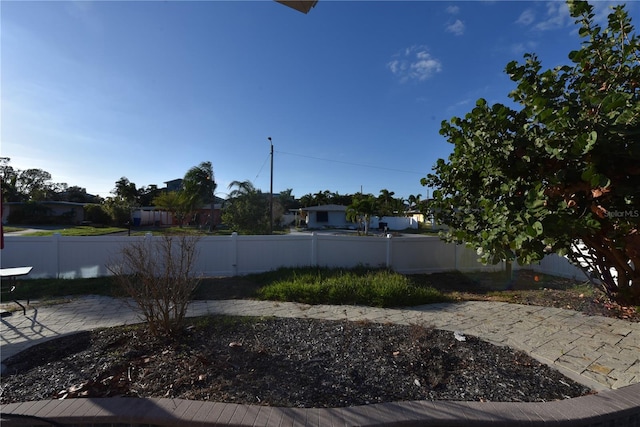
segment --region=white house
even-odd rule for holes
[[[347,206],[331,204],[329,205],[323,205],[301,209],[302,212],[306,213],[306,219],[308,229],[329,228],[346,228],[354,225],[346,219],[346,214]]]

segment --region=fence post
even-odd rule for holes
[[[386,236],[386,267],[387,269],[391,269],[392,265],[392,235],[393,234],[389,233]]]
[[[231,247],[230,251],[231,257],[231,268],[232,276],[237,276],[238,274],[238,243],[237,245],[238,237],[238,233],[234,231],[231,235]]]
[[[316,232],[312,232],[311,237],[311,266],[315,267],[316,266],[318,265],[317,248],[317,234]]]
[[[53,248],[56,261],[56,276],[55,274],[56,280],[60,278],[61,269],[60,262],[60,243],[61,233],[57,232],[55,232],[52,237],[53,237]]]
[[[458,267],[457,250],[458,244],[456,243],[454,243],[454,271],[458,271]]]

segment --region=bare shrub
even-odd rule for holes
[[[190,299],[199,282],[193,270],[198,253],[197,248],[198,237],[189,236],[165,236],[154,238],[149,236],[142,241],[138,241],[122,248],[119,259],[107,268],[115,277],[116,281],[133,300],[142,317],[147,323],[151,334],[157,336],[165,335],[174,336],[180,331]]]

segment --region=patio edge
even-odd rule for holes
[[[581,426],[585,427],[611,425],[618,427],[640,427],[640,382],[620,389],[603,391],[596,394],[565,400],[542,403],[466,402],[450,401],[424,401],[398,402],[341,408],[286,408],[161,398],[98,398],[37,401],[0,405],[0,421],[3,427],[60,425],[89,426],[135,426],[140,425],[165,427],[172,426],[199,427],[230,426],[269,426],[292,425],[317,426],[498,426]]]

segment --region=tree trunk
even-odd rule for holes
[[[619,242],[609,239],[601,232],[594,235],[582,236],[582,242],[586,246],[588,254],[579,250],[571,254],[572,259],[578,263],[587,265],[587,269],[597,277],[601,283],[600,285],[606,294],[619,302],[627,304],[640,304],[640,247],[640,238],[634,235],[629,236],[624,242]],[[611,274],[613,269],[616,274]]]

